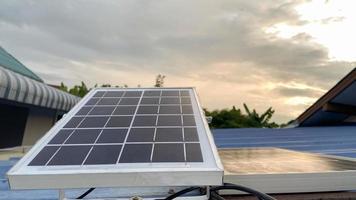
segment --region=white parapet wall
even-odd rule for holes
[[[56,111],[50,109],[36,108],[33,107],[29,109],[29,112],[27,120],[24,134],[22,142],[23,147],[24,146],[29,146],[35,144],[54,124],[56,120]]]

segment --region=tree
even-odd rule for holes
[[[164,80],[166,76],[164,75],[158,74],[156,77],[155,83],[154,87],[163,87],[164,85]]]
[[[252,112],[251,112],[247,105],[245,103],[243,104],[246,114],[247,112],[247,117],[249,120],[249,121],[253,127],[261,127],[274,128],[279,126],[274,123],[269,123],[269,122],[273,115],[275,111],[271,108],[273,107],[268,108],[263,114],[259,115],[254,108]]]
[[[257,113],[255,109],[251,112],[247,105],[245,103],[244,106],[246,114],[242,113],[241,110],[233,106],[232,109],[215,110],[211,112],[206,109],[204,109],[206,116],[212,116],[212,121],[209,125],[213,128],[246,128],[250,127],[267,128],[274,128],[278,127],[278,124],[269,122],[274,113],[274,109],[270,108],[261,115]]]
[[[89,90],[84,82],[82,80],[81,85],[76,85],[68,91],[69,93],[79,97],[84,97],[89,91]]]
[[[64,85],[64,84],[62,81],[59,87],[59,89],[63,91],[68,92],[68,87]]]

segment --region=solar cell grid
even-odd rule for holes
[[[121,96],[125,93],[122,91],[107,91],[104,95],[104,97],[123,97]]]
[[[129,129],[104,129],[101,133],[96,143],[123,143],[125,140],[128,130]]]
[[[86,105],[96,105],[96,103],[101,99],[97,98],[90,98],[92,99],[88,99],[90,100],[86,102]]]
[[[136,106],[117,106],[114,112],[113,111],[113,115],[134,115],[136,108]]]
[[[91,111],[92,107],[83,107],[75,114],[78,115],[86,115]]]
[[[76,114],[76,116],[72,117],[39,154],[33,160],[29,165],[81,165],[129,163],[168,162],[203,162],[202,154],[199,142],[193,109],[191,104],[190,93],[186,90],[147,90],[145,91],[99,91],[94,94]],[[76,151],[76,154],[70,154],[72,158],[65,158],[70,151]]]
[[[154,97],[143,97],[141,101],[142,106],[144,104],[159,104],[159,102],[160,98]]]

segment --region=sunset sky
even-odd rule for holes
[[[81,80],[90,85],[106,83],[135,87],[139,84],[144,87],[153,85],[155,77],[159,73],[167,76],[165,86],[196,86],[202,105],[209,109],[225,108],[233,106],[242,107],[243,101],[260,112],[271,106],[277,111],[274,118],[277,122],[285,122],[297,116],[345,75],[355,66],[356,56],[356,1],[329,0],[315,1],[290,1],[202,0],[187,1],[175,0],[131,0],[127,1],[109,0],[96,0],[76,1],[68,0],[48,1],[13,0],[0,2],[0,45],[49,83],[56,84],[63,82],[69,85],[79,84]]]

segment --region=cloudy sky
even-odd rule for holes
[[[60,0],[56,1],[28,0],[2,0],[0,4],[0,45],[20,60],[48,83],[57,84],[63,82],[69,85],[79,84],[81,80],[92,86],[96,83],[110,83],[114,85],[145,86],[152,86],[156,75],[160,73],[167,76],[165,86],[196,86],[203,106],[210,109],[225,108],[234,105],[241,107],[243,102],[262,111],[271,106],[277,111],[274,119],[278,122],[285,122],[297,116],[355,66],[356,51],[356,13],[354,9],[353,1],[332,0],[312,1],[296,1],[196,0],[192,1],[170,0],[131,0],[127,1],[111,0]]]

